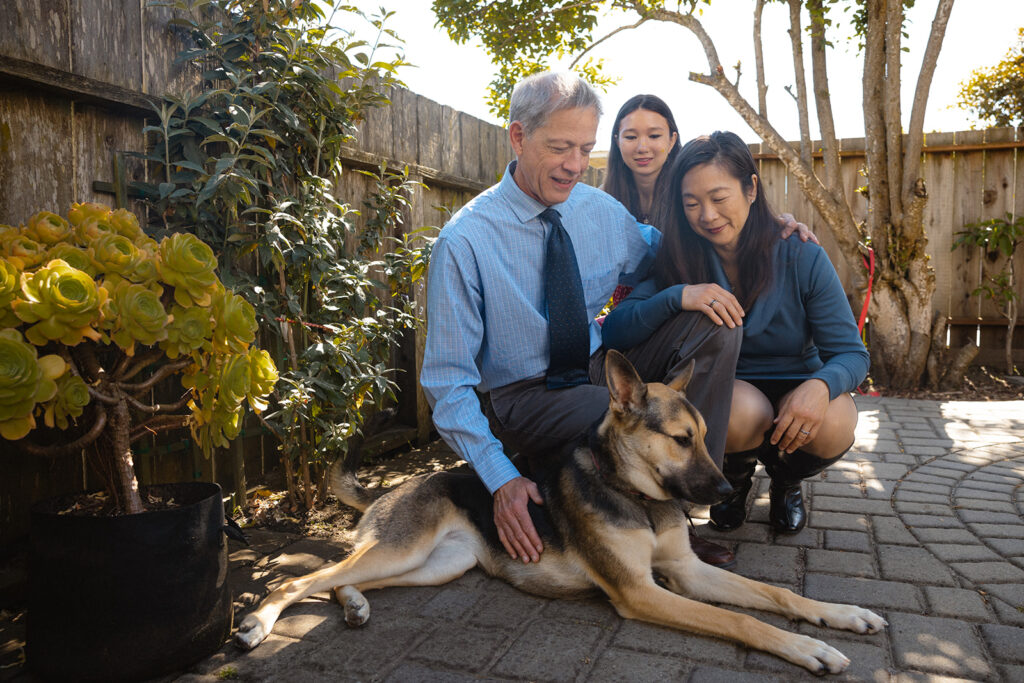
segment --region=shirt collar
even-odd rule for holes
[[[499,185],[499,191],[506,200],[517,219],[524,223],[537,218],[548,207],[525,193],[515,182],[513,175],[517,165],[517,161],[513,160],[508,165]],[[567,201],[551,206],[563,216],[567,215],[564,209],[572,200],[572,193]]]

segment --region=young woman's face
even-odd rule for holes
[[[623,117],[620,123],[617,140],[619,149],[624,162],[634,175],[650,175],[656,177],[664,165],[669,151],[676,142],[677,134],[669,132],[669,125],[665,117],[657,113],[643,109],[638,109]]]
[[[740,181],[717,163],[711,162],[693,168],[684,175],[681,186],[683,208],[689,224],[698,235],[711,242],[717,252],[724,255],[734,251],[738,247],[739,238],[748,217],[751,205],[756,196],[757,176],[752,176],[751,190],[745,191]]]

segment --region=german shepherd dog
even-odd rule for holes
[[[527,564],[509,557],[500,543],[492,515],[493,499],[472,471],[449,471],[418,476],[385,493],[371,492],[359,485],[354,473],[336,465],[331,472],[332,491],[345,503],[363,511],[352,554],[338,563],[284,582],[241,622],[236,639],[241,648],[253,648],[267,637],[284,608],[312,594],[333,588],[350,626],[362,625],[369,619],[369,606],[363,591],[390,586],[438,585],[454,580],[475,566],[527,592],[553,598],[574,598],[602,590],[621,616],[728,639],[772,653],[816,673],[840,673],[850,662],[840,651],[816,639],[780,629],[748,616],[696,601],[702,600],[776,612],[791,618],[864,634],[875,633],[887,625],[881,617],[861,607],[820,602],[702,563],[690,549],[684,503],[714,504],[732,490],[704,447],[705,422],[683,394],[693,366],[670,384],[644,383],[624,355],[609,350],[605,364],[611,407],[589,436],[589,443],[567,450],[531,472],[545,501],[542,509],[530,503],[532,516],[545,546],[539,562]]]

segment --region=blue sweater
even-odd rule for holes
[[[774,280],[746,313],[743,326],[743,341],[736,374],[739,379],[821,379],[828,385],[830,400],[855,388],[865,379],[869,365],[869,356],[860,338],[852,312],[835,270],[823,249],[816,244],[801,242],[796,235],[778,242],[773,252]],[[646,279],[607,316],[601,330],[605,347],[622,350],[631,348],[647,338],[665,322],[680,312],[683,285],[675,285],[659,291],[653,279]],[[727,290],[733,291],[716,255],[712,257],[712,280]]]

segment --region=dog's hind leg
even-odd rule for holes
[[[372,540],[358,548],[348,557],[336,564],[329,565],[307,575],[285,581],[267,596],[255,611],[248,615],[241,623],[235,637],[237,644],[246,649],[252,649],[268,636],[281,613],[286,607],[315,593],[332,589],[337,586],[358,585],[388,576],[406,574],[419,566],[427,559],[434,548],[428,539],[420,539],[420,543],[413,543],[405,549]]]
[[[476,554],[479,544],[467,534],[456,532],[445,537],[438,546],[433,549],[424,563],[408,572],[390,577],[383,577],[355,586],[349,585],[335,587],[334,591],[338,602],[344,607],[346,622],[351,626],[362,626],[370,618],[370,607],[362,591],[392,586],[416,586],[439,585],[449,582],[459,577],[477,564]]]

